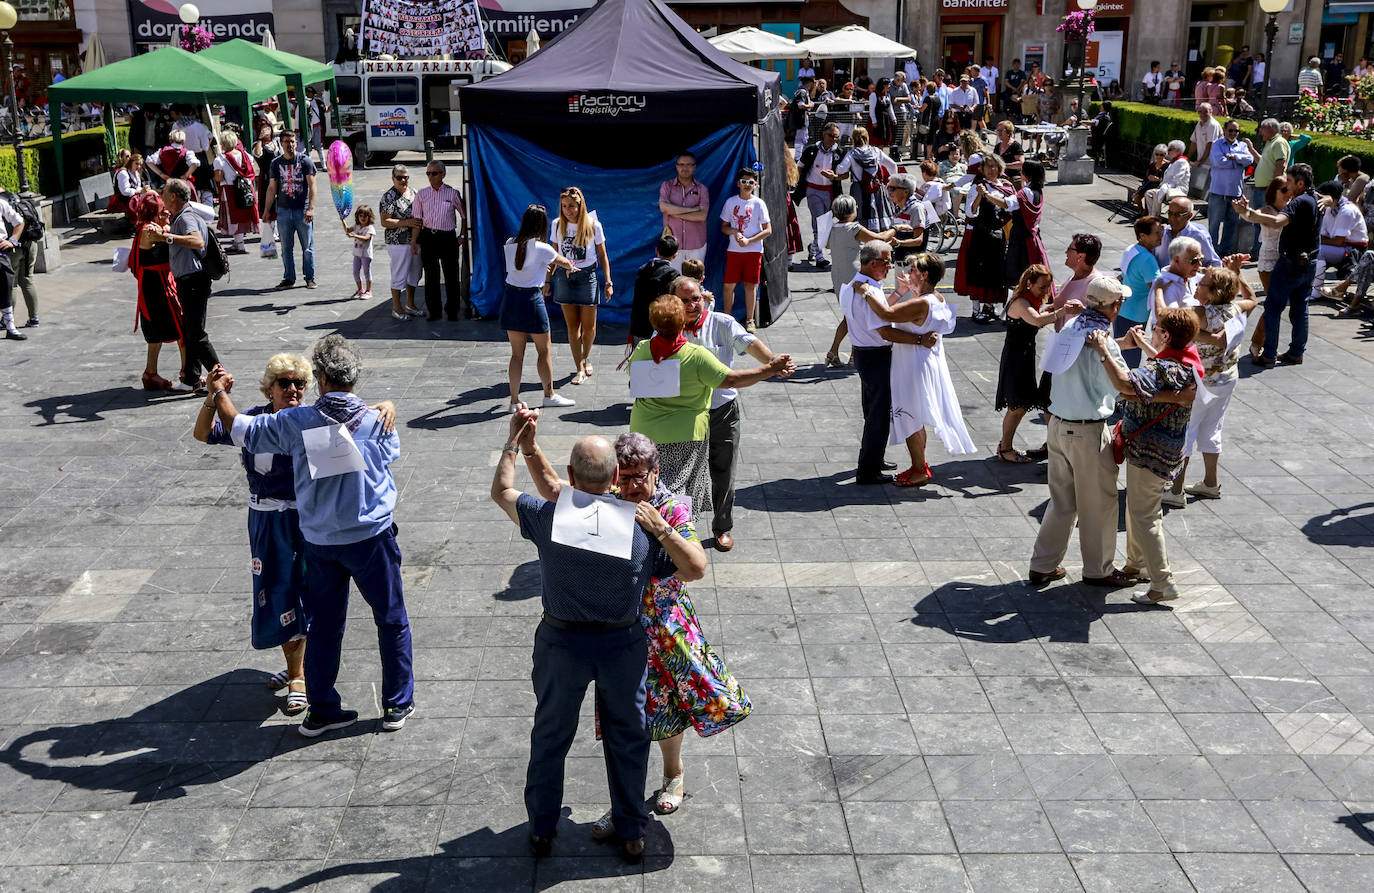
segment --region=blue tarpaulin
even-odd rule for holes
[[[675,156],[656,159],[651,167],[636,169],[604,169],[570,161],[519,136],[488,124],[468,127],[469,148],[471,153],[473,266],[470,298],[481,315],[498,314],[504,290],[504,242],[515,235],[524,209],[532,203],[545,205],[552,220],[557,218],[560,192],[571,185],[581,189],[603,226],[615,290],[611,302],[601,305],[602,320],[628,323],[636,269],[655,256],[655,246],[664,226],[657,199],[661,183],[676,176]],[[732,124],[688,147],[697,159],[696,176],[710,191],[711,207],[707,223],[707,288],[720,296],[727,240],[720,230],[719,215],[727,198],[737,193],[736,174],[740,168],[756,161],[752,124]],[[782,231],[786,221],[774,220],[774,231]],[[742,314],[744,302],[741,295],[734,303]],[[784,176],[781,170],[764,175]]]

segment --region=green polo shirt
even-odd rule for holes
[[[688,343],[672,356],[680,362],[680,394],[671,398],[635,398],[631,411],[630,431],[644,434],[657,443],[678,443],[707,440],[710,432],[710,406],[712,393],[732,371],[704,347]],[[630,357],[630,363],[652,359],[649,339],[639,343]]]
[[[1281,159],[1286,167],[1289,161],[1291,149],[1287,141],[1278,135],[1276,135],[1265,144],[1255,168],[1253,180],[1255,188],[1263,190],[1267,188],[1274,178],[1277,164]]]

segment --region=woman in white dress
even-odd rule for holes
[[[891,407],[890,444],[906,443],[913,466],[895,477],[896,486],[920,486],[930,481],[933,475],[925,458],[926,426],[933,429],[951,455],[966,455],[977,451],[966,430],[943,350],[943,336],[955,331],[956,307],[945,301],[935,288],[944,274],[944,263],[936,254],[924,253],[913,258],[910,271],[898,277],[896,290],[890,306],[871,294],[866,297],[875,314],[888,324],[879,330],[884,338],[894,343],[891,365]]]

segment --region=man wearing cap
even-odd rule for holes
[[[1030,560],[1029,581],[1040,586],[1067,576],[1062,564],[1074,526],[1078,524],[1083,565],[1082,581],[1090,585],[1117,588],[1133,585],[1136,579],[1114,568],[1118,511],[1117,474],[1107,419],[1115,411],[1118,391],[1103,364],[1113,362],[1125,366],[1118,343],[1111,336],[1112,325],[1127,295],[1126,287],[1115,278],[1097,277],[1089,282],[1083,301],[1087,308],[1055,335],[1056,344],[1065,339],[1078,340],[1080,349],[1068,368],[1052,376],[1047,438],[1049,500]],[[1087,339],[1105,339],[1105,356],[1088,345]]]

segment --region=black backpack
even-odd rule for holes
[[[0,195],[23,218],[24,226],[18,242],[25,244],[41,241],[45,234],[45,225],[37,209],[32,202],[7,191]]]
[[[199,254],[203,271],[208,275],[211,280],[219,280],[229,274],[230,267],[228,258],[218,240],[214,231],[206,224],[203,229],[204,247]],[[194,215],[196,213],[187,208],[181,213]]]

